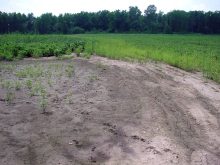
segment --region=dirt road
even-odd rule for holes
[[[189,73],[161,63],[153,63],[141,64],[116,61],[94,56],[89,60],[81,59],[63,60],[28,60],[15,63],[11,71],[6,67],[0,70],[1,81],[17,79],[15,73],[26,66],[33,66],[39,63],[44,69],[60,65],[60,70],[52,72],[51,82],[42,81],[47,91],[47,104],[46,113],[43,114],[38,102],[39,96],[30,96],[27,87],[22,86],[20,90],[15,91],[15,98],[9,105],[6,101],[7,90],[0,86],[0,165],[45,165],[102,164],[109,165],[120,164],[137,165],[142,164],[157,165],[162,164],[166,165],[173,164],[188,165],[220,165],[220,85],[205,79],[198,73]],[[62,75],[65,66],[71,63],[74,67],[74,74],[69,76]],[[23,81],[23,77],[17,80]]]

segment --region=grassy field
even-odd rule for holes
[[[161,61],[188,71],[199,71],[203,72],[204,76],[215,81],[220,82],[220,36],[212,35],[175,35],[153,34],[85,34],[81,35],[2,35],[0,38],[0,57],[2,57],[10,59],[16,57],[34,56],[35,57],[68,54],[72,52],[90,54],[95,53],[98,55],[108,57],[113,59],[130,60],[128,61],[136,60],[143,62],[150,60]],[[14,50],[14,46],[19,48]]]

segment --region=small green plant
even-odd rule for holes
[[[48,79],[47,82],[50,88],[51,86],[52,88],[52,84],[51,79]]]
[[[26,78],[28,75],[27,70],[23,69],[24,70],[20,70],[15,73],[18,78]]]
[[[15,90],[17,90],[17,91],[21,89],[22,86],[20,81],[15,81]]]
[[[90,59],[91,56],[92,55],[86,52],[85,52],[81,54],[81,57],[88,59]]]
[[[28,77],[33,78],[37,78],[41,76],[43,76],[44,73],[41,66],[37,65],[33,66],[28,66],[16,72],[16,76],[19,78],[26,78]]]
[[[90,81],[92,82],[98,80],[98,76],[96,75],[91,75],[89,78]]]
[[[69,64],[66,68],[65,71],[68,77],[72,77],[74,74],[74,68],[73,64]]]
[[[8,90],[14,87],[13,86],[13,85],[11,81],[7,80],[3,81],[2,81],[1,85],[3,89],[4,88]]]
[[[46,99],[47,98],[41,97],[40,102],[40,107],[42,111],[42,113],[46,113],[46,110],[48,103]]]
[[[65,99],[67,99],[67,103],[69,104],[73,104],[74,103],[72,98],[73,94],[72,90],[71,92],[70,90],[67,95],[66,94]]]
[[[5,100],[8,104],[12,104],[12,103],[15,98],[15,96],[14,92],[10,91],[12,90],[7,90],[6,97],[5,95]]]
[[[30,96],[36,96],[41,95],[41,93],[44,89],[43,90],[43,85],[39,82],[37,82],[33,84],[30,90]]]
[[[74,58],[73,57],[73,55],[62,55],[57,57],[59,61],[60,60],[66,60]]]
[[[48,79],[49,77],[49,80],[52,76],[52,72],[49,70],[48,69],[46,73],[45,73]]]
[[[32,80],[28,79],[27,81],[26,79],[26,85],[29,90],[32,89]]]
[[[103,70],[106,70],[107,68],[108,67],[100,62],[97,62],[96,64],[97,68],[99,68]]]
[[[0,70],[2,70],[9,71],[9,72],[13,71],[14,67],[14,65],[10,64],[1,64],[0,66]]]
[[[41,90],[40,101],[40,108],[42,109],[42,113],[46,113],[46,109],[48,104],[48,102],[46,98],[46,91],[43,87]]]

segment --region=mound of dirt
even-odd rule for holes
[[[165,164],[220,165],[220,85],[205,79],[198,73],[191,73],[163,64],[150,62],[146,64],[130,63],[93,56],[90,60],[77,58],[70,60],[28,60],[12,63],[0,63],[0,74],[1,78],[0,95],[0,165],[48,165],[103,164],[107,165],[118,164],[156,164]]]

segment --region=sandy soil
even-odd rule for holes
[[[46,109],[47,113],[43,113],[39,105],[39,96],[30,96],[29,91],[23,82],[21,90],[14,90],[15,97],[10,104],[6,101],[7,89],[0,86],[0,165],[49,165],[102,164],[109,165],[120,164],[129,165],[148,164],[157,165],[162,164],[167,165],[171,164],[212,165],[220,165],[220,85],[205,79],[198,73],[191,73],[160,63],[153,63],[141,64],[116,61],[94,56],[89,60],[77,58],[70,60],[26,60],[14,63],[11,70],[6,67],[0,70],[1,81],[8,80],[16,80],[24,82],[25,78],[17,78],[15,73],[27,66],[39,65],[45,70],[51,67],[53,71],[49,84],[44,77],[38,78],[46,88],[48,105]],[[70,76],[62,74],[68,64],[74,64],[74,74]]]

